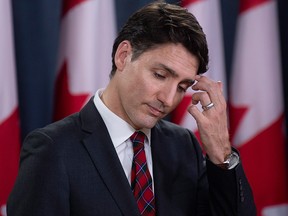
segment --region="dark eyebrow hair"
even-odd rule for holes
[[[171,74],[172,76],[177,77],[178,77],[178,74],[172,69],[161,63],[158,64],[158,65],[163,68]]]
[[[172,76],[177,77],[178,77],[178,74],[172,69],[161,63],[158,63],[159,66],[163,68],[171,74]],[[192,86],[195,82],[195,80],[191,79],[186,79],[180,82],[182,83],[186,83],[190,86]]]
[[[180,82],[183,83],[187,83],[188,87],[192,86],[195,82],[195,80],[190,79],[186,79]]]

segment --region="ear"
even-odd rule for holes
[[[126,62],[131,60],[132,52],[132,48],[131,43],[127,40],[123,40],[119,45],[116,51],[114,59],[117,69],[121,71],[125,66]]]

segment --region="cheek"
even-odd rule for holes
[[[139,92],[144,95],[145,94],[149,97],[157,93],[161,87],[158,82],[154,82],[156,81],[152,79],[150,79],[146,77],[146,78],[141,79],[141,81],[139,82],[137,87]]]
[[[177,92],[175,93],[174,104],[173,102],[174,106],[173,109],[177,107],[183,99],[185,97],[185,93],[181,93]]]

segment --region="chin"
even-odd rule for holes
[[[145,128],[150,129],[154,127],[159,120],[157,117],[157,119],[155,118],[151,119],[151,117],[147,117],[141,121],[142,125],[142,128]]]
[[[131,119],[133,124],[136,129],[146,128],[149,129],[153,128],[156,124],[161,118],[159,117],[153,116],[149,114],[145,113],[140,114],[142,115],[134,115],[134,118],[129,118]]]

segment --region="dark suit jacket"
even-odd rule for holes
[[[64,216],[68,215],[99,216],[138,216],[139,212],[128,182],[106,127],[92,100],[81,110],[81,111],[62,120],[32,132],[25,140],[21,152],[21,160],[19,174],[7,205],[8,216],[18,216],[23,215],[36,216]],[[219,215],[224,216],[241,215],[245,216],[256,215],[252,194],[240,163],[234,170],[225,171],[208,161],[206,166],[199,145],[192,133],[187,130],[168,122],[161,120],[151,131],[154,185],[157,216]]]

